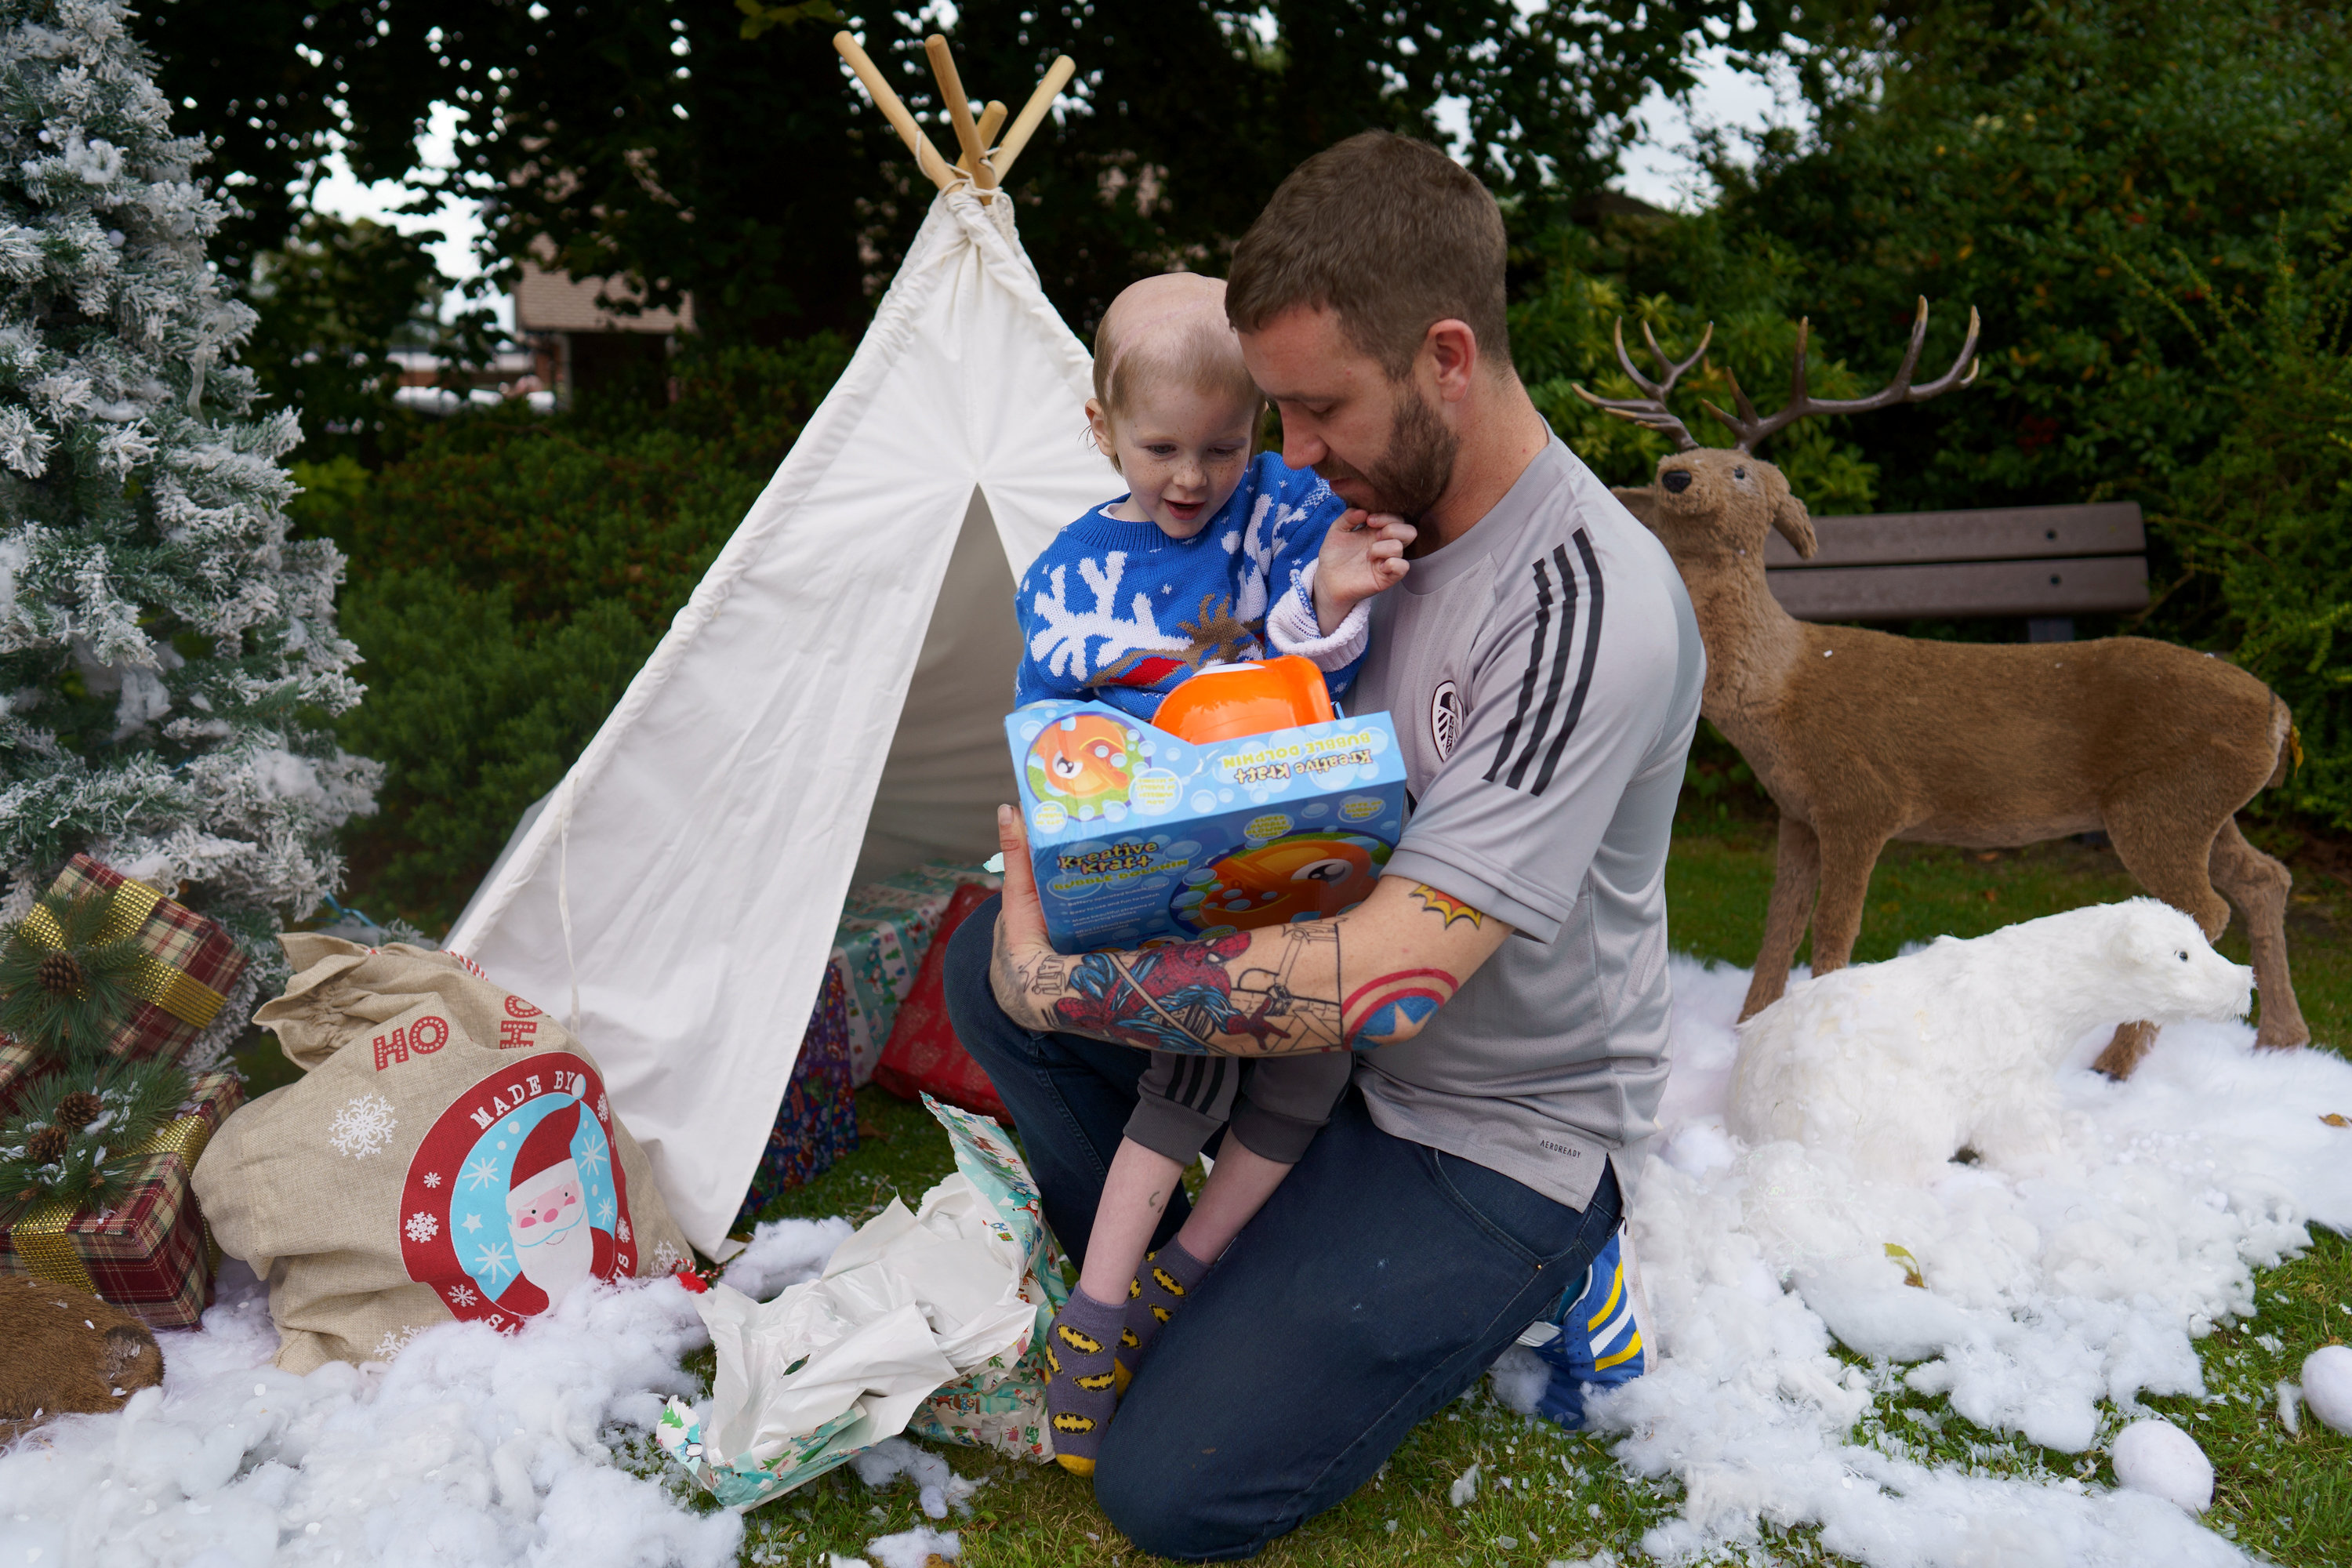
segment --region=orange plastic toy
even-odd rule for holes
[[[1304,657],[1290,654],[1268,660],[1207,668],[1179,684],[1163,700],[1151,721],[1154,727],[1199,745],[1333,720],[1337,717],[1322,671]]]

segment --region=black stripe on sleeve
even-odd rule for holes
[[[1566,676],[1576,622],[1578,584],[1563,547],[1556,546],[1551,556],[1561,581],[1560,634],[1553,647],[1550,669],[1543,701],[1526,745],[1505,781],[1513,789],[1520,787],[1541,746],[1553,719]]]
[[[1483,779],[1493,783],[1509,758],[1532,702],[1534,690],[1542,668],[1552,600],[1545,563],[1539,560],[1532,565],[1538,602],[1533,639],[1514,715],[1507,726],[1494,759]]]
[[[1550,781],[1566,745],[1580,719],[1591,683],[1601,629],[1604,595],[1602,576],[1586,530],[1580,529],[1571,536],[1582,563],[1590,594],[1580,667],[1561,729],[1549,749],[1531,792],[1539,796]]]

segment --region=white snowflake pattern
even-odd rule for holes
[[[614,1206],[609,1199],[598,1203],[595,1209],[596,1223],[609,1225],[614,1217]]]
[[[406,1236],[412,1242],[424,1243],[431,1240],[439,1233],[439,1220],[430,1212],[420,1211],[410,1215],[404,1227]]]
[[[441,1184],[443,1179],[439,1172],[427,1172],[422,1179],[422,1184],[428,1189],[437,1189]]]
[[[625,1245],[633,1240],[632,1230],[627,1217],[624,1215],[617,1222],[616,1239]]]
[[[460,1284],[450,1289],[446,1293],[447,1299],[453,1305],[460,1307],[470,1307],[479,1300],[478,1293],[467,1286]]]
[[[484,1279],[490,1289],[497,1289],[503,1276],[516,1273],[515,1266],[504,1243],[484,1244],[479,1249],[472,1269],[477,1278]]]
[[[657,1242],[652,1252],[651,1256],[656,1274],[666,1275],[675,1271],[677,1266],[684,1260],[677,1249],[667,1241]]]
[[[498,1163],[491,1155],[486,1153],[478,1156],[463,1170],[462,1178],[472,1190],[479,1190],[494,1184],[499,1176]]]
[[[577,1158],[583,1175],[592,1179],[601,1173],[604,1167],[609,1163],[609,1151],[601,1137]]]
[[[1108,552],[1101,563],[1082,557],[1076,564],[1084,585],[1094,593],[1094,608],[1084,611],[1072,609],[1066,583],[1066,567],[1055,566],[1047,574],[1048,586],[1035,593],[1032,608],[1045,625],[1031,639],[1029,652],[1054,675],[1081,679],[1132,651],[1146,649],[1167,653],[1188,653],[1193,646],[1188,637],[1161,632],[1147,594],[1134,594],[1129,617],[1121,619],[1117,605],[1127,554]],[[1100,637],[1103,647],[1089,658],[1088,643]]]
[[[336,1113],[329,1131],[329,1143],[341,1152],[354,1159],[362,1159],[389,1147],[397,1124],[391,1103],[378,1095],[362,1094],[352,1098]]]
[[[413,1326],[384,1332],[373,1352],[373,1359],[387,1363],[393,1361],[402,1350],[416,1337],[420,1330]]]

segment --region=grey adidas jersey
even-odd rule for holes
[[[1705,654],[1689,599],[1666,551],[1556,437],[1498,504],[1461,538],[1412,563],[1405,582],[1374,601],[1371,647],[1349,704],[1356,712],[1389,711],[1401,740],[1414,811],[1384,875],[1429,885],[1513,926],[1517,932],[1410,1041],[1368,1053],[1355,1075],[1376,1122],[1387,1131],[1479,1163],[1580,1209],[1589,1201],[1609,1152],[1648,1135],[1665,1079],[1670,995],[1664,874],[1672,818],[1700,705]]]

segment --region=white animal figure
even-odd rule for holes
[[[2072,1045],[2091,1028],[2137,1018],[2159,1023],[2242,1018],[2252,1005],[2252,971],[2215,953],[2191,917],[2153,899],[2144,898],[2028,921],[1969,941],[1943,936],[1924,950],[1876,964],[1858,965],[1804,981],[1738,1028],[1738,1054],[1727,1113],[1730,1129],[1753,1145],[1781,1139],[1847,1154],[1860,1173],[1892,1182],[1922,1183],[1965,1147],[1990,1166],[2031,1171],[2059,1144],[2055,1069]]]

